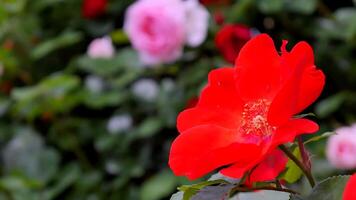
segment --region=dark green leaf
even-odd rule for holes
[[[72,75],[60,74],[55,74],[50,76],[43,80],[38,84],[34,86],[25,87],[21,88],[16,88],[12,91],[11,96],[15,101],[14,108],[14,112],[19,115],[31,119],[45,112],[51,114],[64,112],[71,108],[77,104],[81,98],[76,91],[79,87],[80,83],[78,77]]]
[[[290,196],[289,200],[304,200],[301,196],[297,195],[290,195]]]
[[[220,179],[218,180],[206,181],[191,185],[185,185],[178,187],[178,191],[179,190],[184,192],[183,198],[184,200],[188,200],[194,195],[201,189],[207,186],[222,184],[228,184],[228,182],[224,180]]]
[[[44,199],[49,200],[53,199],[64,190],[75,182],[80,176],[80,170],[78,166],[74,164],[70,164],[63,169],[62,173],[58,176],[58,180],[54,186],[48,190],[43,193],[43,195]]]
[[[162,122],[160,118],[156,118],[152,117],[147,119],[139,125],[138,130],[137,128],[137,133],[136,137],[139,138],[145,138],[150,137],[159,132],[159,131],[162,127]]]
[[[317,6],[318,1],[316,0],[300,0],[294,1],[296,0],[285,0],[285,7],[290,11],[303,14],[310,14],[314,12]]]
[[[141,64],[140,64],[137,53],[132,49],[130,48],[125,48],[127,49],[123,49],[116,54],[113,58],[91,58],[87,56],[84,56],[78,59],[77,62],[79,68],[86,71],[97,75],[104,76],[112,76],[116,74],[125,70],[134,71],[139,71],[141,68]]]
[[[235,186],[231,184],[225,184],[227,185],[209,186],[205,187],[198,191],[195,195],[191,197],[191,200],[214,200],[218,199],[221,200],[225,200],[229,199],[230,194],[230,190]]]
[[[165,170],[148,179],[143,185],[141,189],[140,194],[141,200],[158,200],[168,195],[175,189],[177,181],[177,178],[170,171],[166,170]]]
[[[340,200],[342,199],[342,195],[346,184],[350,176],[333,176],[335,177],[330,177],[324,180],[315,186],[311,193],[305,200]]]
[[[307,114],[302,114],[294,116],[293,118],[300,119],[298,118],[310,117],[310,116],[314,117],[317,116],[313,113],[305,113]]]
[[[322,134],[311,138],[304,142],[304,144],[309,144],[307,143],[315,142],[321,140],[325,138],[327,138],[332,135],[336,134],[336,132],[326,132]]]
[[[283,0],[257,0],[257,6],[260,11],[267,14],[274,13],[281,11],[283,8]]]
[[[78,42],[82,39],[83,35],[81,33],[77,32],[64,32],[64,33],[57,37],[56,38],[45,41],[38,45],[32,52],[32,58],[36,60],[36,59],[40,59],[45,56],[57,49],[72,45]]]
[[[347,93],[343,92],[339,93],[338,93],[323,100],[316,105],[316,109],[315,112],[317,115],[318,116],[322,118],[326,117],[338,110],[339,108],[345,100],[347,96]]]

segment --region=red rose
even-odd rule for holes
[[[107,0],[84,0],[83,3],[82,10],[82,14],[84,17],[89,19],[94,18],[104,13],[106,9],[107,4]]]
[[[285,48],[286,42],[284,42],[281,49],[282,52],[280,56],[274,46],[273,40],[267,34],[261,34],[248,42],[242,49],[236,61],[235,67],[226,67],[213,70],[209,73],[208,84],[202,91],[197,105],[180,113],[177,120],[177,127],[180,134],[172,143],[169,159],[169,165],[175,174],[186,176],[190,179],[196,179],[218,168],[222,168],[221,173],[232,178],[239,178],[248,170],[252,169],[274,151],[278,145],[293,141],[297,135],[316,132],[319,128],[317,124],[307,119],[293,117],[313,102],[320,94],[325,82],[324,74],[315,67],[313,52],[310,46],[305,42],[300,42],[288,53]],[[262,173],[260,178],[267,178]]]
[[[347,183],[343,193],[343,197],[342,200],[354,200],[356,199],[356,195],[355,191],[356,187],[356,174],[355,174],[351,176]]]
[[[288,159],[284,154],[283,152],[277,149],[276,149],[267,155],[265,159],[254,168],[249,176],[246,181],[247,186],[248,185],[252,185],[252,183],[256,182],[271,181],[275,179],[285,168],[287,164],[288,160]]]
[[[251,32],[250,28],[244,25],[240,24],[235,24],[237,25],[227,25],[223,26],[219,32],[217,34],[215,38],[215,43],[217,48],[218,48],[225,60],[229,62],[234,64],[236,58],[239,53],[240,50],[247,41],[251,39]]]

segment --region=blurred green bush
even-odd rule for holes
[[[213,68],[226,65],[214,46],[214,37],[219,27],[211,18],[208,40],[198,48],[187,48],[181,60],[175,63],[156,68],[143,68],[139,65],[137,55],[122,30],[124,11],[133,1],[129,0],[111,0],[104,16],[92,20],[84,19],[81,14],[82,0],[0,0],[0,66],[1,70],[0,95],[0,130],[1,156],[0,199],[30,200],[71,199],[134,199],[153,200],[167,198],[180,185],[188,182],[183,178],[175,177],[166,165],[171,141],[176,136],[175,119],[179,111],[188,105],[188,101],[194,99],[207,81],[207,73]],[[356,121],[356,14],[355,1],[309,0],[237,0],[225,6],[209,6],[212,16],[218,11],[224,13],[226,23],[243,23],[261,32],[268,32],[277,42],[287,38],[292,44],[305,39],[314,47],[317,65],[327,74],[327,84],[322,96],[313,108],[304,112],[315,112],[321,125],[321,133],[341,125]],[[86,56],[86,48],[91,40],[102,35],[110,35],[117,49],[115,56],[110,59],[93,59]],[[326,176],[334,171],[324,166],[324,145],[311,146],[317,161],[318,176]]]

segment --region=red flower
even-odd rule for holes
[[[82,10],[82,14],[84,17],[89,19],[94,18],[104,13],[106,9],[107,4],[107,0],[84,0],[83,3]]]
[[[243,47],[236,61],[236,66],[216,69],[209,73],[208,84],[201,93],[198,104],[194,108],[188,109],[180,113],[177,120],[177,127],[180,133],[171,146],[169,165],[176,175],[183,175],[191,179],[196,179],[218,168],[222,168],[221,173],[230,177],[239,178],[248,170],[253,168],[275,150],[278,145],[293,141],[297,135],[316,132],[319,128],[317,124],[307,119],[292,117],[300,112],[313,102],[320,95],[325,79],[323,73],[315,67],[312,48],[305,42],[300,42],[288,53],[285,48],[286,42],[281,47],[282,52],[280,56],[274,46],[272,39],[267,34],[261,34],[250,41]]]
[[[223,27],[221,29],[217,34],[215,38],[215,43],[217,48],[218,48],[225,60],[231,63],[234,63],[236,58],[239,53],[240,50],[247,41],[251,39],[251,32],[250,28],[244,25],[240,24],[235,24],[237,25],[226,25]]]
[[[355,200],[356,198],[356,192],[355,194],[356,186],[356,174],[352,175],[347,183],[343,193],[343,197],[342,200]]]
[[[246,184],[248,185],[252,185],[252,183],[256,182],[271,181],[275,179],[285,168],[288,161],[288,159],[284,154],[283,152],[277,149],[276,149],[267,155],[265,159],[256,166],[257,167],[252,170],[252,172],[248,178],[247,177]]]
[[[214,20],[217,25],[221,25],[224,24],[225,18],[222,12],[218,11],[214,13],[213,16]]]

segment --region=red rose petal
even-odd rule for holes
[[[184,131],[195,126],[206,124],[215,124],[227,128],[237,128],[239,124],[240,117],[241,115],[242,103],[236,92],[234,74],[234,68],[230,68],[226,67],[213,70],[209,73],[209,84],[202,92],[197,105],[195,108],[186,110],[180,113],[177,119],[177,127],[180,133]]]
[[[246,45],[242,48],[238,57],[236,61],[236,68],[238,76],[237,87],[241,97],[246,101],[251,100],[262,99],[271,99],[276,93],[279,90],[281,82],[280,74],[281,68],[279,60],[279,56],[276,50],[272,39],[268,35],[264,34],[260,34],[253,39],[246,43]]]
[[[176,175],[184,175],[191,179],[196,179],[217,168],[237,162],[237,161],[243,165],[250,162],[254,157],[250,155],[258,155],[260,152],[260,148],[253,144],[243,144],[235,143],[236,135],[233,131],[212,125],[203,125],[192,128],[181,134],[176,138],[172,145],[170,155],[169,164]],[[237,153],[240,152],[249,152],[249,154],[243,153]]]
[[[271,181],[275,179],[285,168],[288,161],[288,159],[284,154],[283,152],[277,149],[268,154],[268,155],[252,172],[248,178],[247,180],[247,184],[251,184],[255,182]]]
[[[352,175],[348,181],[344,190],[342,200],[355,200],[356,198],[356,191],[355,193],[356,185],[356,174],[355,174],[353,175]]]
[[[276,147],[281,144],[294,141],[295,137],[301,134],[307,134],[314,133],[319,130],[319,125],[314,122],[310,120],[306,119],[293,119],[283,125],[283,126],[279,127],[273,137],[273,142],[275,147]]]

